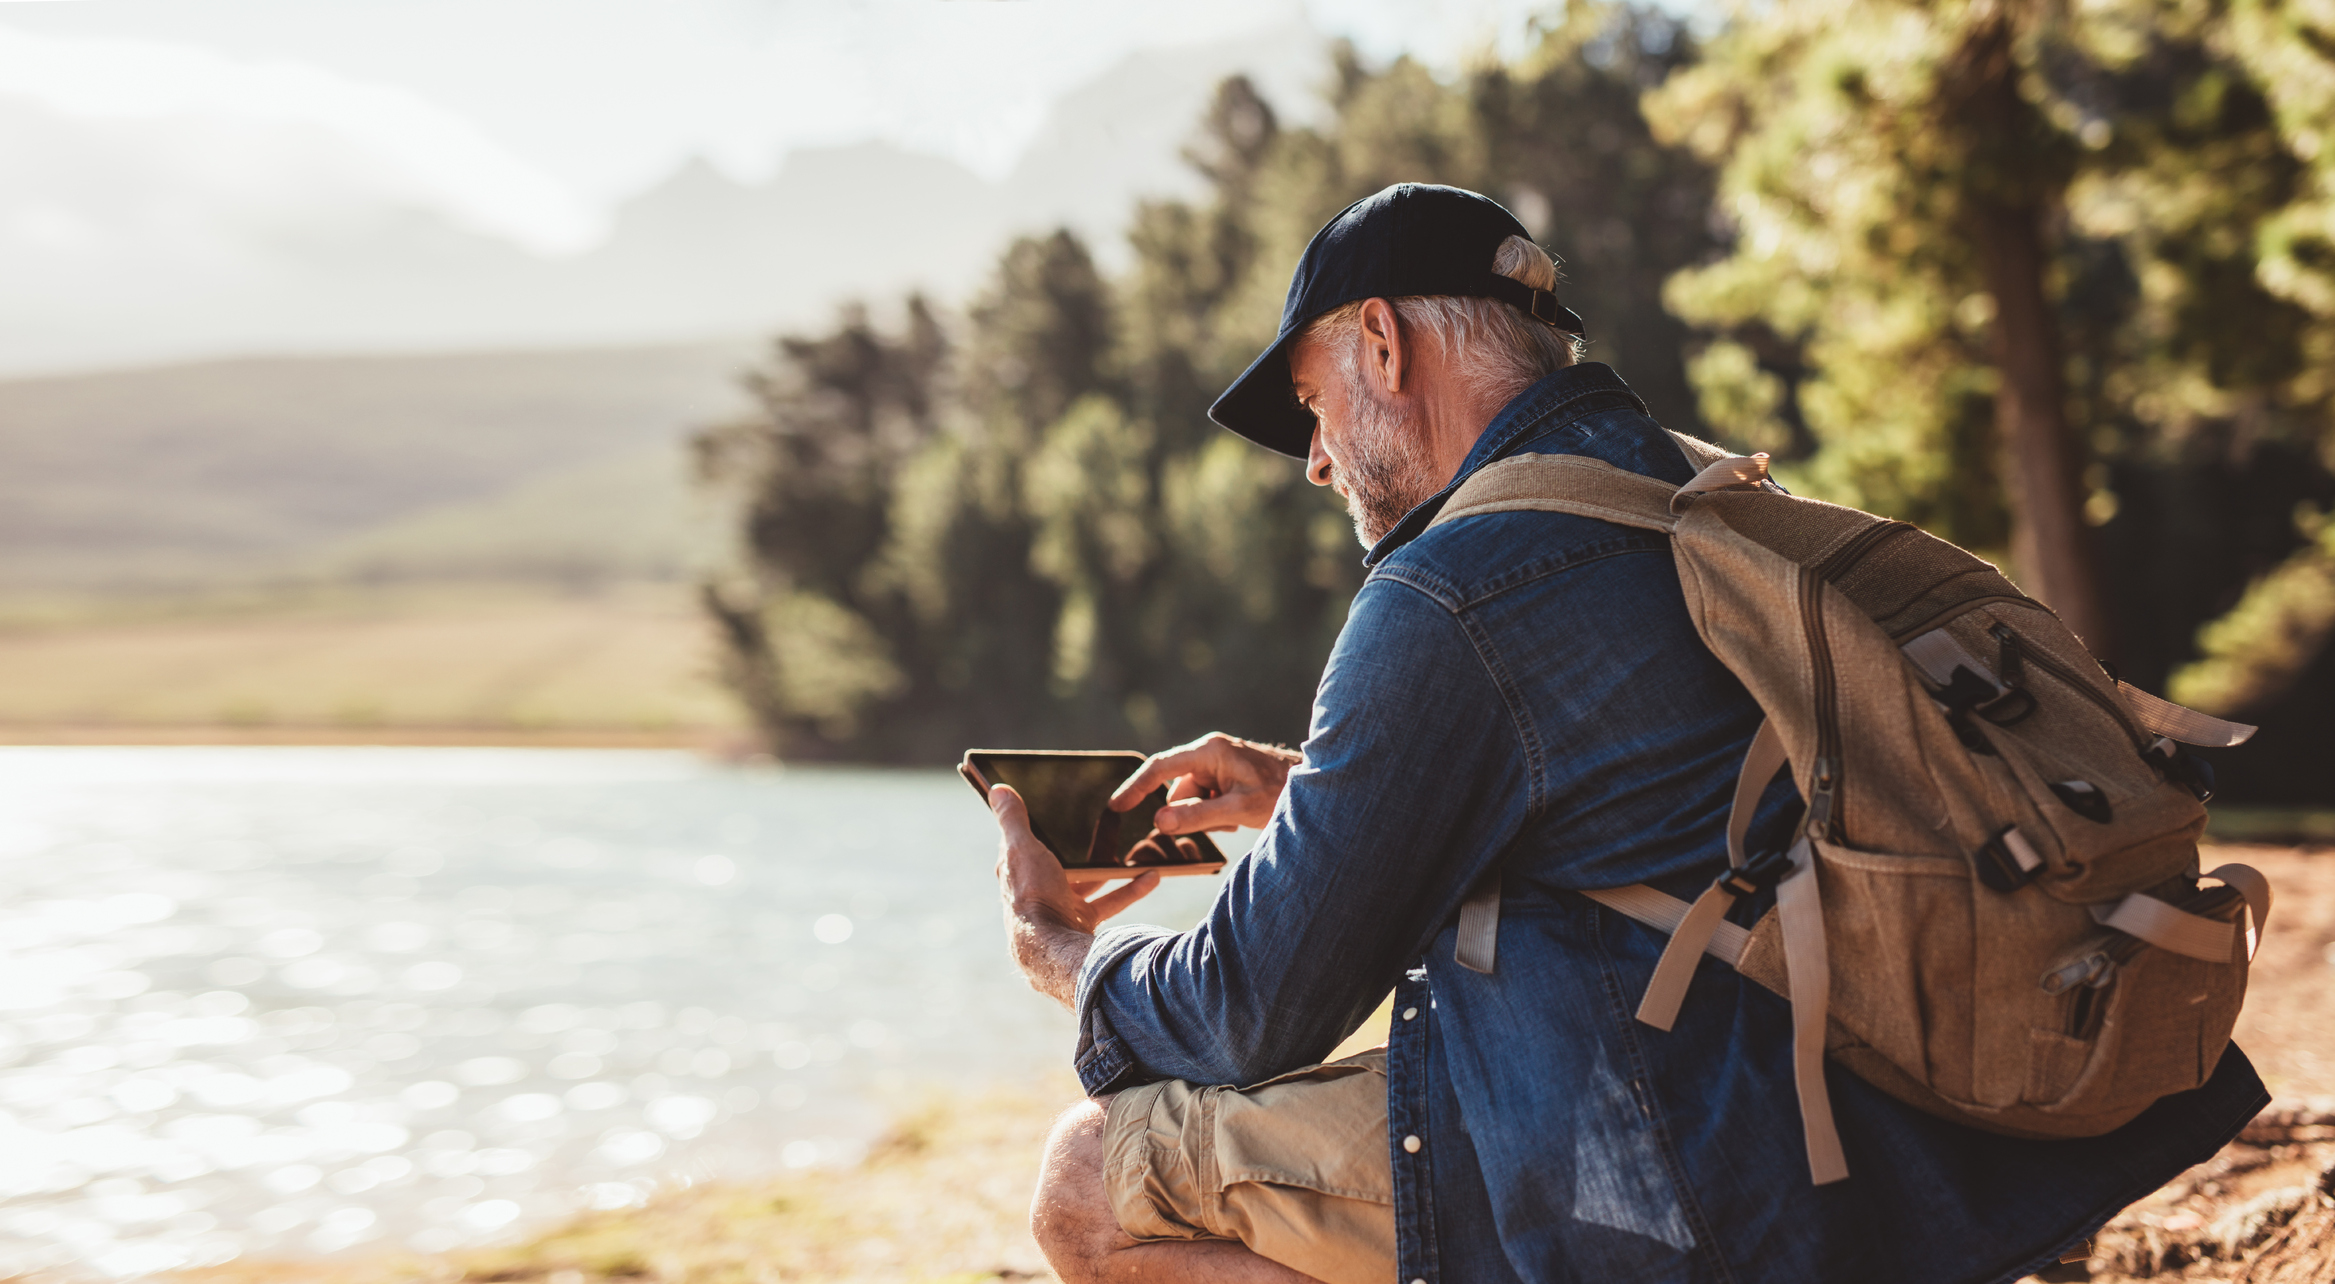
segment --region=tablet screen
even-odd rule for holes
[[[1204,835],[1194,835],[1193,851],[1179,851],[1176,842],[1145,841],[1152,833],[1150,819],[1168,800],[1163,786],[1124,813],[1111,811],[1106,804],[1114,789],[1141,765],[1144,756],[1130,752],[1014,752],[974,750],[965,758],[989,783],[1010,785],[1024,799],[1035,834],[1067,868],[1212,863],[1224,859]]]

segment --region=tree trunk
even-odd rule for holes
[[[2092,530],[2084,519],[2086,450],[2067,425],[2062,351],[2055,311],[2044,284],[2049,261],[2043,217],[2064,191],[2066,175],[2053,132],[2019,90],[2015,49],[2020,21],[2035,22],[2034,5],[2002,0],[1984,8],[1942,77],[1944,124],[1963,143],[1962,201],[1984,283],[1995,304],[1996,418],[2012,524],[2012,554],[2018,578],[2026,592],[2050,606],[2096,655],[2109,659],[2114,648]]]
[[[2094,535],[2085,518],[2084,451],[2066,424],[2063,362],[2053,310],[2042,285],[2046,262],[2038,209],[1987,205],[1973,211],[1983,275],[1996,306],[1994,325],[1999,386],[1996,398],[1996,417],[2012,519],[2012,558],[2023,589],[2055,610],[2096,655],[2109,658],[2115,644],[2105,607]]]

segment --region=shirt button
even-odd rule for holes
[[[1402,1019],[1408,1021],[1414,1019],[1418,1013],[1417,1007],[1407,1007],[1402,1014]]]
[[[1423,1278],[1411,1280],[1410,1284],[1426,1284],[1425,1280]]]
[[[1423,1143],[1417,1135],[1409,1135],[1404,1138],[1402,1144],[1405,1151],[1409,1153],[1417,1153],[1421,1148]]]

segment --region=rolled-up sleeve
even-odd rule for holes
[[[1174,933],[1152,925],[1126,925],[1106,928],[1099,932],[1077,978],[1075,996],[1079,1035],[1074,1065],[1083,1087],[1091,1095],[1111,1091],[1130,1082],[1137,1082],[1135,1057],[1095,1006],[1097,982],[1111,974],[1137,952],[1173,938]]]
[[[1318,1060],[1359,1024],[1428,945],[1522,824],[1532,795],[1527,735],[1461,617],[1423,588],[1380,574],[1357,597],[1317,692],[1305,754],[1255,849],[1231,867],[1206,919],[1186,933],[1124,926],[1100,933],[1077,981],[1077,1069],[1087,1092],[1100,1093],[1165,1078],[1247,1085]]]

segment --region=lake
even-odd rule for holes
[[[255,1254],[300,1255],[397,1244],[428,1252],[507,1237],[587,1207],[623,1207],[671,1184],[852,1162],[882,1123],[884,1105],[922,1084],[1026,1079],[1065,1070],[1074,1032],[1067,1014],[1028,990],[1005,960],[993,879],[994,832],[979,801],[952,772],[726,766],[682,752],[385,748],[106,748],[0,748],[0,1275],[77,1266],[116,1277]],[[1174,879],[1128,917],[1182,927],[1203,911],[1216,879]]]

